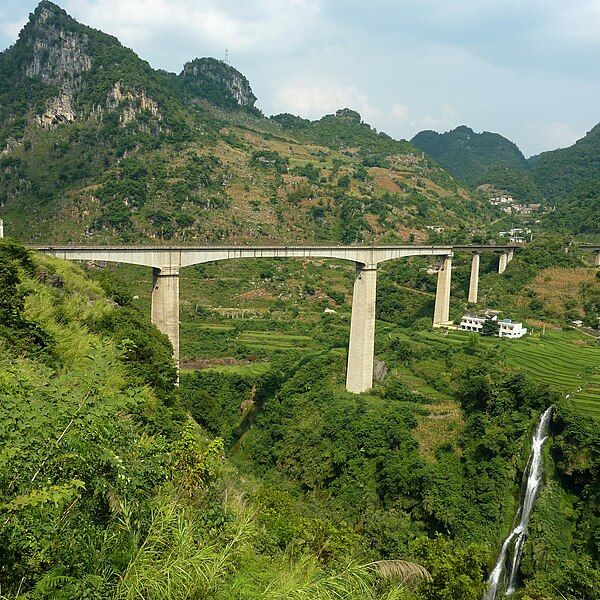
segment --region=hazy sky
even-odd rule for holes
[[[230,62],[247,76],[258,99],[257,105],[268,115],[285,111],[314,119],[345,106],[358,110],[371,125],[396,137],[409,138],[422,129],[444,131],[465,123],[477,131],[485,130],[499,132],[517,143],[526,155],[571,144],[600,121],[600,0],[96,0],[63,0],[58,3],[79,21],[114,35],[157,68],[178,72],[187,60],[208,55],[223,59],[227,48]],[[12,45],[37,2],[28,0],[0,0],[0,47]]]

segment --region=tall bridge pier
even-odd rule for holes
[[[436,327],[449,324],[452,260],[455,251],[467,251],[472,253],[469,302],[477,302],[479,271],[479,254],[483,251],[501,251],[499,272],[503,272],[513,256],[513,248],[504,246],[484,246],[357,246],[239,247],[165,247],[153,246],[117,247],[33,247],[37,250],[68,260],[113,262],[147,266],[152,268],[153,276],[152,303],[152,321],[171,341],[175,363],[179,366],[179,274],[182,267],[222,260],[246,258],[326,258],[350,261],[356,265],[356,273],[354,281],[346,382],[347,391],[357,393],[365,392],[373,386],[374,342],[375,336],[377,272],[379,264],[386,261],[414,256],[440,257],[433,323]]]
[[[179,267],[166,266],[161,268],[153,267],[153,282],[151,312],[151,320],[161,332],[167,335],[173,347],[173,355],[177,368],[179,368]]]
[[[373,373],[376,303],[377,264],[357,265],[353,291],[352,310],[346,380],[346,389],[351,392],[359,393],[371,389],[373,382]]]
[[[479,251],[474,251],[472,255],[471,270],[469,288],[468,298],[468,302],[474,304],[478,303],[479,270],[480,262],[480,255]]]
[[[507,249],[501,253],[499,261],[499,265],[498,272],[500,274],[504,273],[507,267],[509,262],[513,259],[514,253],[513,249]]]
[[[450,322],[449,316],[450,304],[451,281],[452,265],[452,253],[442,258],[438,273],[438,278],[434,310],[433,327],[444,325]]]

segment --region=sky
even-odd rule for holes
[[[225,59],[247,76],[258,99],[257,106],[267,115],[287,112],[314,119],[344,107],[356,109],[368,124],[397,138],[409,138],[422,129],[446,131],[464,123],[477,131],[495,131],[516,142],[526,156],[572,144],[600,121],[600,0],[122,0],[58,0],[58,4],[79,21],[114,35],[154,67],[179,73],[184,63],[196,57],[209,56]],[[12,44],[37,3],[33,0],[0,0],[0,49]]]

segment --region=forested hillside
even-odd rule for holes
[[[533,169],[533,175],[541,192],[556,205],[556,213],[549,222],[549,224],[580,234],[599,234],[600,208],[598,192],[600,184],[600,123],[573,145],[566,148],[544,153],[537,157]]]
[[[87,240],[91,242],[169,240],[195,243],[261,240],[285,242],[320,241],[348,243],[375,240],[427,240],[427,225],[445,226],[458,240],[470,235],[495,212],[407,142],[377,133],[353,111],[343,110],[311,124],[281,116],[268,120],[254,106],[256,99],[246,78],[234,68],[212,58],[195,59],[186,64],[180,75],[155,70],[114,38],[76,22],[57,6],[45,0],[40,3],[15,44],[0,56],[0,213],[17,237],[41,242]]]
[[[432,131],[422,131],[412,138],[411,143],[428,154],[460,180],[471,185],[477,184],[491,167],[507,167],[516,172],[524,172],[528,168],[525,158],[517,146],[512,142],[498,134],[488,132],[476,133],[470,128],[464,125],[442,134]]]
[[[4,598],[289,598],[424,599],[476,600],[482,597],[487,572],[512,516],[519,475],[526,461],[533,416],[552,402],[556,406],[550,462],[552,471],[528,545],[524,584],[528,599],[598,599],[598,548],[594,535],[597,518],[597,425],[549,389],[507,364],[507,346],[491,339],[477,344],[470,336],[448,341],[425,332],[378,328],[378,353],[394,371],[369,394],[356,396],[343,391],[344,345],[329,337],[329,348],[316,353],[285,353],[260,375],[210,370],[184,376],[176,389],[169,345],[136,307],[126,286],[106,270],[92,272],[92,281],[76,266],[31,253],[7,239],[0,243],[0,361],[0,433],[3,449],[0,460],[0,580]]]
[[[410,142],[424,151],[459,180],[473,186],[487,184],[494,189],[511,193],[521,204],[541,203],[556,209],[555,213],[548,215],[544,220],[545,227],[579,235],[597,234],[600,212],[594,192],[600,181],[600,125],[596,125],[592,130],[570,147],[545,152],[526,160],[516,145],[499,135],[486,132],[476,133],[464,125],[443,134],[431,131],[420,132]]]
[[[500,136],[463,127],[442,135],[424,131],[409,143],[376,131],[349,107],[313,121],[286,113],[265,118],[247,76],[221,60],[191,57],[179,74],[156,70],[113,37],[78,23],[52,2],[42,0],[13,46],[0,54],[0,215],[11,238],[0,239],[0,600],[184,600],[481,600],[502,543],[514,523],[536,419],[551,405],[555,408],[544,453],[544,486],[533,513],[515,598],[522,600],[600,600],[600,347],[592,331],[600,316],[600,275],[570,237],[598,235],[595,130],[571,148],[545,154],[528,163],[515,145]],[[181,372],[175,372],[170,341],[149,322],[153,273],[146,266],[67,263],[29,250],[22,243],[357,243],[496,242],[499,228],[514,225],[474,187],[482,183],[556,207],[500,276],[497,253],[481,253],[480,307],[501,310],[501,316],[523,320],[532,335],[517,341],[430,327],[436,288],[436,261],[424,256],[386,262],[378,271],[374,388],[361,395],[347,393],[344,386],[355,265],[345,261],[236,259],[181,269]],[[456,320],[473,307],[466,301],[472,255],[457,250],[453,263],[450,316]]]

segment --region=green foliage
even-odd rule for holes
[[[497,336],[499,333],[500,325],[497,320],[493,320],[490,318],[488,318],[484,321],[481,332],[481,335],[486,336]]]
[[[600,142],[600,125],[596,125],[581,139],[569,147],[546,152],[536,157],[533,166],[533,173],[535,181],[546,198],[552,202],[563,201],[567,199],[580,188],[597,180],[600,176],[600,162],[599,158]]]
[[[251,159],[251,164],[264,168],[273,168],[276,172],[281,173],[287,172],[289,161],[288,159],[283,157],[276,151],[262,150],[253,152]]]
[[[489,168],[479,179],[476,184],[491,184],[496,188],[508,192],[514,196],[519,203],[525,204],[542,202],[542,196],[537,186],[533,180],[531,174],[508,166],[496,164]]]
[[[600,213],[600,204],[599,179],[592,179],[589,182],[579,185],[574,193],[569,196],[566,201],[559,204],[556,211],[551,217],[550,223],[554,224],[564,230],[577,234],[596,234],[600,233],[600,228],[598,216]]]
[[[149,384],[157,391],[167,395],[172,391],[177,375],[172,356],[172,347],[166,335],[162,334],[149,323],[139,310],[125,306],[109,312],[96,321],[90,324],[91,330],[96,333],[109,336],[118,344],[122,352],[122,358],[127,368],[130,380],[133,385]]]
[[[525,172],[527,168],[527,163],[522,153],[515,144],[498,134],[486,132],[476,133],[467,126],[460,126],[451,131],[442,134],[432,131],[423,131],[417,134],[411,141],[413,145],[425,152],[445,168],[454,176],[470,185],[474,185],[482,181],[489,169],[493,169],[492,175],[497,176],[503,172]]]
[[[435,540],[428,540],[421,538],[415,542],[415,552],[429,568],[433,580],[431,585],[426,587],[425,598],[433,600],[479,600],[483,595],[485,584],[483,580],[486,562],[486,549],[475,544],[471,544],[465,547],[461,547],[438,536]]]
[[[26,293],[20,284],[22,275],[26,273],[32,275],[34,266],[28,251],[21,245],[9,239],[1,239],[0,244],[0,337],[10,341],[10,352],[16,356],[22,353],[33,354],[50,349],[52,345],[52,337],[24,315]]]

